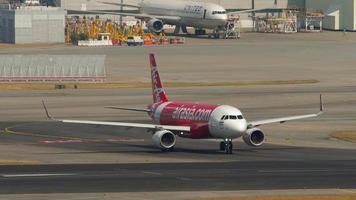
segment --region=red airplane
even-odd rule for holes
[[[43,100],[43,104],[47,117],[52,120],[68,123],[102,125],[128,127],[147,129],[154,134],[152,138],[155,145],[163,151],[169,151],[173,150],[176,143],[176,136],[196,139],[215,138],[224,140],[220,144],[220,150],[225,152],[231,155],[233,148],[232,139],[242,137],[244,142],[249,145],[254,147],[261,146],[265,140],[265,136],[262,130],[256,127],[262,125],[272,123],[283,123],[288,121],[316,117],[323,113],[322,99],[320,94],[320,111],[315,114],[293,116],[256,121],[246,121],[240,110],[232,106],[226,105],[218,105],[191,103],[183,103],[170,101],[162,85],[156,63],[154,54],[149,55],[151,71],[153,103],[148,105],[147,109],[126,108],[118,107],[105,107],[107,108],[134,111],[147,113],[153,119],[153,124],[132,123],[118,122],[89,121],[79,120],[58,120],[51,117]]]

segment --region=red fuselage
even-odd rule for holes
[[[162,103],[158,103],[150,105],[149,109],[153,111],[150,117],[157,123],[163,125],[191,126],[191,133],[178,134],[179,136],[192,138],[196,139],[207,138],[211,137],[209,129],[209,120],[212,113],[219,105],[199,104],[189,103],[167,102]]]

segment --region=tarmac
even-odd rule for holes
[[[179,138],[175,152],[163,153],[152,146],[151,136],[141,130],[112,127],[73,125],[50,122],[46,119],[41,103],[42,98],[46,101],[51,114],[57,118],[120,121],[149,123],[148,117],[141,113],[105,109],[103,106],[144,107],[152,101],[150,88],[87,90],[66,90],[0,91],[0,166],[0,198],[14,199],[25,198],[77,199],[84,198],[116,197],[121,195],[126,199],[155,199],[160,194],[176,194],[175,199],[185,199],[198,196],[213,197],[218,193],[225,197],[227,191],[237,195],[241,191],[247,195],[259,194],[264,195],[271,191],[294,194],[315,193],[334,194],[344,190],[354,193],[356,172],[356,144],[334,139],[329,135],[337,131],[356,130],[356,92],[355,65],[356,36],[352,33],[325,32],[320,34],[306,34],[284,35],[246,33],[240,40],[227,40],[187,39],[187,44],[182,46],[118,48],[81,48],[62,45],[4,49],[0,49],[1,54],[107,54],[108,80],[117,82],[150,81],[147,53],[156,52],[162,81],[201,82],[260,80],[319,80],[319,83],[298,85],[234,86],[166,88],[171,100],[233,105],[240,108],[248,120],[253,120],[319,112],[319,93],[324,95],[325,113],[319,118],[282,124],[274,124],[260,127],[266,133],[267,143],[259,148],[248,147],[240,140],[234,141],[234,155],[226,155],[218,151],[218,140],[192,140]]]

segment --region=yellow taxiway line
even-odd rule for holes
[[[41,164],[41,162],[36,160],[0,160],[0,165],[36,165]]]

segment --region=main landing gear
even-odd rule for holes
[[[220,151],[225,151],[226,154],[232,154],[233,150],[233,146],[232,139],[226,139],[220,143]]]
[[[195,29],[195,35],[200,36],[206,35],[206,30],[202,29]]]

